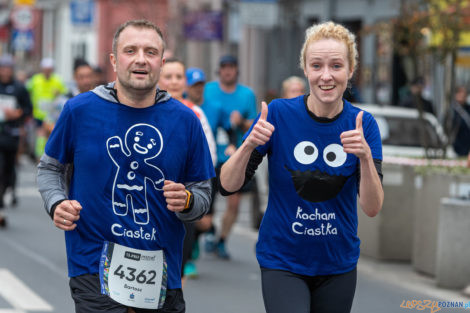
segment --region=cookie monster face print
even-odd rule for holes
[[[314,143],[310,141],[301,141],[295,147],[293,153],[295,160],[299,163],[305,165],[311,165],[317,169],[304,171],[286,168],[290,172],[293,184],[298,195],[303,199],[310,202],[322,202],[334,198],[340,192],[347,180],[348,176],[337,174],[339,175],[329,174],[325,171],[322,171],[322,167],[339,168],[346,162],[347,156],[340,144],[334,143],[329,144],[320,151]]]

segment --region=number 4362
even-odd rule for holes
[[[135,281],[141,284],[155,284],[156,271],[152,270],[151,270],[147,272],[146,270],[141,270],[136,276],[136,273],[137,269],[131,267],[127,267],[127,272],[123,267],[122,265],[119,265],[114,272],[114,275],[118,276],[120,279],[124,279],[124,278],[130,282]]]

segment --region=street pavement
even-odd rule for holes
[[[20,172],[18,193],[20,201],[18,207],[7,209],[9,225],[7,229],[0,230],[0,313],[54,312],[59,313],[74,312],[74,306],[69,293],[63,232],[55,228],[45,212],[35,184],[35,167],[27,159],[22,159]],[[184,290],[188,313],[264,313],[261,290],[260,274],[254,252],[257,236],[257,232],[251,228],[249,209],[249,194],[243,198],[239,219],[228,242],[228,248],[232,256],[230,261],[219,260],[216,256],[202,252],[197,262],[199,274],[198,279],[189,279]],[[470,298],[463,296],[459,290],[449,290],[436,287],[433,279],[414,272],[409,263],[383,262],[368,258],[361,257],[358,267],[358,283],[352,313],[393,312],[470,312],[470,309],[429,308],[417,306],[418,302],[411,301],[428,301],[437,305],[437,301],[446,301],[470,303]],[[222,197],[217,197],[217,223],[225,205]]]

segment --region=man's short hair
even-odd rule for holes
[[[79,67],[86,66],[91,67],[87,61],[85,59],[81,58],[77,58],[74,60],[73,71],[76,72]]]
[[[131,20],[124,23],[119,26],[116,31],[113,38],[112,47],[112,52],[116,57],[117,53],[117,45],[119,37],[122,31],[128,27],[131,27],[151,29],[157,32],[157,33],[160,37],[162,41],[163,50],[161,52],[162,57],[166,46],[166,44],[163,38],[163,34],[159,27],[157,26],[153,23],[147,20],[143,19],[139,19],[135,20]]]

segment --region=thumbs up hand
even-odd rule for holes
[[[263,100],[262,104],[261,113],[259,118],[248,137],[247,136],[246,143],[251,147],[255,148],[260,145],[264,145],[269,140],[271,136],[274,131],[274,126],[268,122],[267,123],[268,108],[267,104]]]
[[[356,117],[356,128],[353,130],[343,132],[340,136],[341,141],[343,148],[346,153],[351,153],[355,155],[360,159],[364,159],[368,158],[371,154],[370,148],[367,142],[364,137],[363,129],[362,124],[363,111],[360,111]]]

